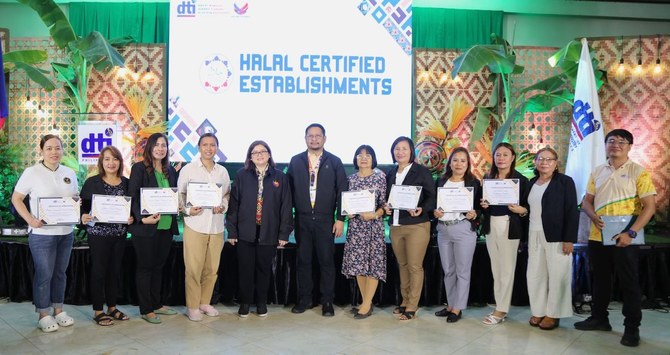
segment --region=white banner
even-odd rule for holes
[[[78,127],[78,159],[80,164],[85,165],[96,165],[101,151],[104,147],[111,145],[118,147],[118,139],[120,132],[116,122],[108,121],[80,121]]]

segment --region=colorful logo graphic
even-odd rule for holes
[[[249,7],[249,4],[247,3],[242,6],[239,6],[235,3],[233,4],[235,13],[239,15],[245,15]]]
[[[177,7],[177,17],[195,17],[196,13],[196,0],[185,0],[180,3]]]
[[[230,62],[225,58],[217,54],[205,59],[200,69],[200,78],[203,88],[208,92],[216,94],[221,92],[229,86],[232,75],[231,66]]]

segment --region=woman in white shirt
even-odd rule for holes
[[[12,203],[19,214],[29,225],[29,245],[34,265],[35,273],[33,280],[33,302],[39,315],[38,327],[45,332],[52,332],[64,327],[73,325],[75,320],[63,311],[63,306],[66,284],[66,274],[73,242],[73,225],[61,226],[47,226],[44,221],[37,218],[38,203],[39,197],[72,197],[78,195],[78,188],[77,179],[74,171],[60,164],[63,155],[61,139],[57,135],[48,134],[41,139],[39,144],[42,160],[37,164],[26,169],[18,181],[12,196]],[[26,206],[23,201],[28,194],[30,198],[30,211]]]
[[[230,185],[230,179],[227,170],[221,165],[214,162],[214,158],[218,150],[218,139],[213,133],[205,133],[199,138],[198,145],[200,157],[181,169],[177,183],[184,214],[183,252],[185,267],[186,298],[187,316],[192,321],[201,321],[203,313],[211,317],[218,316],[219,312],[210,304],[213,291],[217,278],[220,259],[223,243],[224,220],[223,213],[227,211]],[[190,182],[207,183],[214,183],[220,185],[223,193],[220,203],[216,206],[211,207],[193,206],[186,202],[188,185]]]

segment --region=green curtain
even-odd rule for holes
[[[502,36],[503,11],[487,11],[452,9],[414,7],[412,11],[413,23],[413,48],[440,49],[465,49],[477,44],[489,44],[491,32]]]
[[[169,32],[169,3],[111,3],[71,2],[69,8],[69,18],[75,32],[81,36],[87,35],[93,31],[98,31],[105,37],[109,39],[120,38],[126,36],[132,36],[139,43],[167,43]]]

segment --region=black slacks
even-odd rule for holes
[[[257,243],[240,240],[237,241],[237,252],[239,283],[238,298],[240,304],[253,304],[255,295],[255,301],[257,305],[267,304],[268,291],[272,273],[272,268],[273,260],[276,254],[276,245],[261,245]]]
[[[115,307],[118,296],[118,287],[121,271],[121,266],[125,249],[126,235],[118,236],[100,236],[88,235],[88,241],[90,252],[90,262],[91,270],[90,285],[92,306],[94,311],[102,311],[104,303],[109,307]]]
[[[162,278],[163,269],[171,248],[173,237],[170,230],[157,230],[152,236],[146,236],[132,235],[133,242],[136,256],[136,284],[140,314],[144,315],[153,312],[163,306],[161,298]]]
[[[312,305],[312,293],[313,289],[312,270],[313,255],[316,254],[320,270],[320,300],[322,304],[327,303],[332,303],[334,299],[335,275],[335,270],[334,253],[335,249],[334,242],[334,237],[332,232],[333,222],[329,222],[315,221],[308,218],[304,219],[296,219],[295,229],[295,233],[297,244],[297,271],[298,303],[302,305]]]

